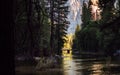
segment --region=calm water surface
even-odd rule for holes
[[[64,57],[62,61],[62,66],[61,64],[62,68],[62,71],[53,71],[41,72],[37,74],[26,74],[29,75],[120,75],[120,62],[116,61],[107,60],[106,58],[100,58],[102,57],[96,58],[87,58],[81,59],[79,55],[73,55],[70,53],[68,54],[64,54]],[[27,75],[25,74],[16,74],[19,75]]]

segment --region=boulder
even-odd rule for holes
[[[52,57],[49,57],[45,58],[47,57],[40,58],[38,64],[36,66],[36,70],[39,70],[47,68],[52,68],[56,66],[57,65],[59,64],[57,64],[58,60],[56,58],[51,56]]]

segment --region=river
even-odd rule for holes
[[[41,72],[34,74],[26,74],[29,75],[120,75],[120,62],[118,60],[114,60],[114,61],[109,59],[108,57],[108,59],[104,57],[101,57],[97,58],[99,57],[91,58],[81,58],[79,54],[76,54],[72,55],[72,53],[67,53],[69,54],[64,54],[64,56],[62,60],[62,66],[61,64],[62,70],[60,71],[55,71],[57,70],[53,71],[47,71]],[[21,75],[27,75],[25,74],[18,74]]]

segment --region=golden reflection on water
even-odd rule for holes
[[[103,71],[101,69],[105,66],[102,64],[93,64],[91,67],[92,73],[89,75],[102,75],[103,73]]]
[[[93,63],[89,61],[86,61],[87,63],[88,64],[78,65],[83,62],[76,62],[74,61],[81,60],[81,59],[77,59],[72,58],[72,53],[71,49],[69,53],[68,54],[67,50],[64,50],[63,52],[62,50],[63,60],[62,62],[63,64],[64,75],[85,75],[83,73],[87,73],[89,75],[104,75],[104,71],[103,73],[102,69],[104,66],[104,64],[98,63]],[[87,71],[83,72],[82,72],[82,68],[84,71],[84,69]],[[83,60],[84,60],[86,59],[82,59]],[[94,60],[93,62],[95,62]],[[91,72],[88,72],[89,71]]]
[[[63,62],[64,75],[82,75],[76,71],[78,68],[76,65],[76,64],[73,60],[72,56],[72,52],[71,49],[69,53],[68,54],[66,50],[64,50],[63,52],[62,50],[63,59],[62,64]]]

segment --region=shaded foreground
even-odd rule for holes
[[[35,70],[35,66],[22,66],[16,67],[16,75],[120,75],[120,61],[116,60],[113,60],[108,57],[109,58],[104,57],[100,57],[88,58],[81,58],[81,56],[79,55],[74,54],[76,55],[74,55],[68,54],[65,56],[64,57],[61,62],[62,63],[58,65],[60,66],[56,68],[52,68],[40,70]]]

